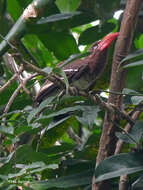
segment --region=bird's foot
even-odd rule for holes
[[[76,87],[72,86],[69,88],[69,90],[70,94],[74,96],[78,95],[78,89]]]

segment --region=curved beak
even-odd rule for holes
[[[111,33],[105,36],[98,45],[98,49],[102,51],[106,48],[108,48],[113,41],[119,36],[119,32],[115,32],[117,33]]]

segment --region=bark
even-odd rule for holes
[[[128,181],[128,176],[126,175],[122,176],[120,178],[119,190],[127,190],[128,188],[128,184],[129,186]]]
[[[120,35],[117,41],[114,54],[113,61],[111,78],[110,83],[110,91],[112,91],[120,93],[125,86],[126,75],[127,71],[119,71],[118,68],[121,61],[130,51],[134,32],[136,25],[137,22],[139,9],[141,6],[142,1],[140,0],[128,0],[126,6],[123,17],[120,30]],[[104,159],[109,156],[113,154],[115,150],[116,141],[115,134],[116,130],[116,126],[114,124],[115,121],[117,121],[117,118],[114,114],[110,115],[110,121],[108,115],[106,112],[105,116],[102,133],[99,146],[99,150],[96,161],[97,165]],[[113,104],[119,108],[123,107],[122,106],[122,95],[110,94],[109,97],[108,102],[109,104]],[[104,181],[100,183],[95,185],[95,188],[92,188],[92,190],[102,190],[106,189],[107,190],[111,190],[110,182],[108,181]]]

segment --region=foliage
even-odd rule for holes
[[[11,56],[17,53],[21,54],[23,59],[30,62],[44,71],[48,73],[54,72],[64,78],[66,89],[66,93],[64,96],[54,95],[46,99],[39,105],[34,105],[34,88],[37,83],[43,85],[46,79],[44,76],[36,76],[27,83],[26,87],[31,93],[29,97],[22,88],[12,103],[7,114],[3,116],[3,112],[11,97],[19,85],[18,80],[14,82],[0,94],[0,130],[1,134],[0,139],[1,143],[0,160],[0,189],[12,190],[21,186],[24,190],[65,189],[72,190],[91,189],[92,177],[95,172],[96,182],[113,178],[113,186],[118,189],[115,177],[127,174],[131,176],[130,182],[132,190],[142,189],[142,182],[143,178],[142,173],[143,168],[142,153],[143,128],[142,113],[128,134],[123,128],[127,121],[119,121],[119,130],[116,134],[117,138],[122,140],[127,144],[123,148],[121,154],[112,156],[106,159],[95,169],[96,158],[98,150],[105,110],[95,103],[90,97],[76,96],[69,95],[69,84],[66,76],[64,72],[56,67],[59,62],[63,61],[61,67],[79,58],[82,58],[89,54],[88,49],[92,42],[102,39],[107,33],[119,31],[120,23],[120,19],[116,20],[113,16],[116,11],[120,9],[120,0],[111,0],[110,3],[106,0],[102,1],[96,0],[86,0],[82,1],[78,0],[71,1],[61,0],[48,0],[50,1],[41,0],[41,5],[42,15],[37,18],[32,18],[29,22],[24,24],[21,16],[24,9],[33,1],[29,0],[0,0],[0,34],[9,38],[14,35],[14,41],[16,38],[15,48],[10,41],[6,50]],[[126,87],[123,92],[124,96],[123,106],[128,113],[138,110],[142,110],[143,92],[142,94],[143,79],[142,74],[143,60],[142,37],[138,27],[134,37],[133,49],[133,53],[129,54],[121,63],[119,69],[123,69],[128,68]],[[109,87],[109,84],[114,45],[109,49],[108,60],[108,66],[94,88],[99,92],[106,92]],[[0,61],[0,86],[2,86],[14,75],[5,59],[1,56]],[[0,50],[0,54],[2,55],[2,44],[8,41],[1,39]],[[16,63],[20,64],[21,60],[15,59]],[[102,100],[107,102],[107,98],[101,97]],[[92,22],[100,20],[96,25]],[[29,68],[28,72],[33,74]],[[81,47],[85,49],[80,51]],[[13,25],[14,29],[10,30]]]

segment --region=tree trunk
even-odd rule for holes
[[[122,90],[125,86],[125,83],[127,71],[124,70],[120,72],[118,68],[121,61],[130,51],[133,37],[138,17],[139,8],[141,7],[142,0],[128,0],[126,6],[126,7],[121,25],[120,31],[120,35],[117,41],[114,54],[112,67],[112,71],[110,85],[110,91],[117,92],[122,92]],[[97,157],[96,164],[97,165],[104,159],[109,156],[113,154],[115,150],[116,140],[115,134],[116,130],[116,126],[114,124],[115,121],[117,121],[117,117],[114,115],[110,115],[110,121],[108,115],[106,112],[105,116],[102,133],[100,141],[99,150]],[[122,105],[122,96],[120,95],[114,94],[110,94],[109,97],[108,102],[109,104],[113,104],[121,109]],[[111,190],[111,186],[109,181],[104,181],[96,185],[91,189],[94,190],[102,190],[106,189],[107,190]]]

